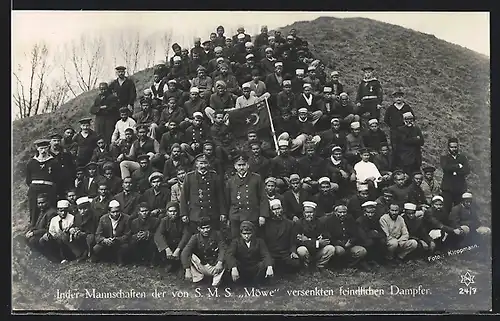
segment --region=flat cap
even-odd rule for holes
[[[251,54],[246,55],[245,58],[245,59],[249,60],[247,59],[251,59],[255,57],[254,55],[250,53]]]
[[[244,221],[240,223],[240,231],[249,231],[253,232],[255,227],[253,223],[249,221]]]
[[[147,160],[151,159],[149,157],[149,155],[145,154],[141,154],[136,157],[137,161],[139,161],[143,159],[147,159]]]
[[[95,162],[90,162],[84,167],[88,168],[92,168],[90,167],[97,168],[98,166],[99,165]]]
[[[473,197],[472,193],[468,192],[466,192],[462,194],[462,199],[469,199],[473,198]]]
[[[79,121],[79,123],[83,124],[84,123],[89,123],[93,120],[92,119],[91,117],[83,117],[85,118],[81,118]]]
[[[88,204],[90,204],[90,202],[91,202],[89,197],[88,196],[85,196],[78,198],[76,201],[77,206]]]
[[[116,66],[115,69],[115,70],[119,71],[124,70],[126,70],[126,67],[121,65],[120,66]]]
[[[324,94],[325,93],[329,93],[333,92],[333,91],[332,87],[325,86],[323,89]]]
[[[208,159],[206,155],[207,154],[201,153],[197,155],[196,155],[193,160],[193,162],[200,161],[208,161]]]
[[[416,210],[417,207],[416,204],[410,203],[405,203],[404,205],[404,209],[407,210]]]
[[[364,71],[369,71],[369,70],[373,71],[375,69],[371,66],[366,66],[361,69]]]
[[[321,177],[318,181],[319,184],[321,184],[325,182],[330,183],[330,178],[326,177]]]
[[[431,172],[435,172],[436,170],[437,169],[433,166],[426,166],[422,168],[422,170],[424,173]]]
[[[190,89],[190,93],[198,93],[200,92],[199,88],[195,87],[191,87]]]
[[[68,200],[59,200],[57,203],[57,208],[69,208],[70,204]]]
[[[34,145],[37,147],[49,146],[50,144],[50,140],[46,139],[38,139],[34,141]]]
[[[276,184],[277,182],[276,178],[272,177],[269,177],[265,179],[265,184],[269,183],[267,182],[272,182]]]
[[[151,183],[155,178],[158,178],[163,179],[164,175],[162,173],[158,172],[154,172],[148,177],[148,181]]]
[[[362,206],[363,207],[373,207],[377,206],[377,202],[373,201],[367,201],[363,203]]]
[[[52,139],[61,139],[63,138],[61,134],[57,133],[53,133],[49,135],[49,138]]]
[[[357,122],[352,122],[350,125],[351,128],[354,129],[360,128],[360,123],[356,121]]]

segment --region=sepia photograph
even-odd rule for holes
[[[395,312],[475,312],[492,310],[490,75],[490,12],[231,11],[12,11],[11,37],[11,137],[12,141],[11,214],[11,312],[84,311],[192,313],[202,311],[285,313]]]

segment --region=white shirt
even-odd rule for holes
[[[118,217],[118,220],[115,220],[110,216],[111,223],[113,231],[112,231],[113,233],[113,237],[116,233],[116,229],[118,224],[121,217],[121,214],[119,219]]]
[[[157,93],[157,95],[153,97],[156,98],[160,98],[159,95],[161,93],[163,93],[167,91],[168,89],[168,85],[166,84],[164,84],[163,88],[160,89],[159,86],[161,84],[161,80],[157,83],[153,82],[153,85]]]
[[[112,135],[111,142],[112,143],[113,143],[120,139],[125,139],[125,130],[128,128],[132,128],[135,133],[136,121],[130,117],[129,117],[124,121],[121,119],[116,122],[114,131]]]
[[[245,244],[246,244],[248,248],[250,248],[251,242],[249,241],[250,242],[245,242]]]
[[[236,109],[246,107],[254,104],[258,102],[258,98],[255,93],[254,91],[251,91],[248,99],[243,95],[239,96],[236,100],[235,107]]]
[[[381,177],[381,175],[378,169],[374,163],[370,162],[367,162],[361,161],[357,163],[356,163],[354,167],[354,170],[356,174],[357,181],[361,183],[370,177],[375,177],[376,180],[374,182],[375,187],[377,187],[377,182]]]
[[[63,219],[58,215],[54,217],[51,219],[48,232],[49,232],[49,234],[55,237],[58,234],[62,232],[62,231],[59,225],[59,221],[61,221],[63,230],[65,229],[69,229],[73,224],[74,220],[74,216],[73,215],[68,213],[64,219]]]
[[[94,178],[95,177],[89,177],[88,189],[89,187],[90,189],[90,186]]]
[[[404,103],[401,103],[400,105],[396,103],[394,103],[394,106],[399,110],[401,110],[404,105]]]

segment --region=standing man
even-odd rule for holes
[[[26,183],[28,186],[28,203],[30,216],[29,221],[31,226],[34,226],[38,219],[37,206],[37,198],[40,193],[47,193],[49,204],[55,207],[57,192],[57,184],[60,177],[60,165],[54,157],[49,152],[50,141],[46,139],[35,140],[34,144],[37,150],[37,155],[28,161],[26,169]]]
[[[409,112],[414,114],[413,110],[408,103],[403,100],[404,94],[403,89],[398,89],[393,92],[392,96],[394,99],[394,103],[387,108],[384,115],[384,123],[389,127],[390,133],[390,139],[393,151],[394,149],[394,135],[397,129],[398,128],[404,125],[403,114]]]
[[[81,130],[73,136],[73,142],[78,145],[77,157],[76,161],[78,166],[84,166],[90,162],[94,150],[97,146],[98,137],[94,131],[90,128],[90,124],[92,120],[90,117],[86,117],[79,120]]]
[[[369,119],[376,118],[374,119],[379,119],[380,115],[380,109],[382,108],[383,92],[382,86],[377,78],[373,76],[374,67],[368,66],[362,69],[364,72],[364,77],[361,83],[359,84],[357,92],[356,103],[357,107],[361,109],[360,115],[368,112],[370,115]]]
[[[256,48],[261,49],[261,47],[266,46],[269,44],[268,37],[268,28],[266,25],[262,25],[264,26],[261,26],[261,33],[255,37],[255,41],[254,42]]]
[[[403,115],[405,125],[398,128],[395,134],[393,145],[395,149],[393,150],[395,161],[394,167],[401,168],[406,174],[410,175],[414,172],[419,171],[422,163],[422,151],[421,149],[424,144],[424,140],[422,132],[419,126],[414,125],[414,115],[410,112],[408,112]]]
[[[94,103],[90,109],[90,113],[95,115],[94,127],[97,134],[103,137],[108,145],[111,143],[111,139],[114,129],[116,123],[120,117],[119,113],[118,98],[111,91],[106,81],[99,84],[99,95],[95,98]]]
[[[440,195],[440,188],[439,184],[435,178],[434,177],[434,173],[436,169],[435,167],[431,166],[427,166],[422,168],[423,173],[424,177],[422,182],[420,186],[422,189],[424,193],[424,195],[428,204],[431,204],[432,198],[437,195]]]
[[[137,97],[136,87],[134,81],[129,78],[125,76],[126,67],[122,66],[118,66],[115,68],[118,78],[113,81],[109,86],[111,91],[116,95],[118,99],[119,107],[127,107],[132,114],[134,110],[134,103]]]
[[[204,217],[212,218],[212,224],[214,228],[218,228],[217,221],[225,222],[227,218],[222,182],[220,180],[220,176],[214,171],[208,171],[209,164],[206,154],[199,154],[194,158],[195,170],[186,174],[182,187],[180,202],[180,208],[181,218],[183,222],[190,222],[191,231],[194,233],[197,227],[197,223]]]
[[[444,199],[444,203],[445,211],[450,211],[453,206],[460,203],[462,198],[462,194],[467,190],[467,184],[466,179],[470,172],[470,168],[468,158],[463,154],[459,152],[459,143],[457,138],[450,138],[448,141],[448,153],[440,157],[440,164],[443,171],[443,176],[441,184],[442,195]]]
[[[254,226],[263,226],[269,214],[269,207],[262,179],[259,174],[249,172],[248,156],[242,153],[235,158],[234,167],[236,171],[236,175],[232,176],[227,182],[226,187],[226,200],[228,201],[229,215],[231,230],[231,236],[233,240],[238,237],[240,229],[240,224],[243,220],[252,222]]]
[[[61,144],[62,135],[55,133],[50,136],[50,148],[49,152],[58,162],[61,168],[61,172],[60,179],[57,185],[57,189],[58,199],[63,199],[67,190],[72,186],[72,182],[76,175],[76,164],[73,159],[70,153],[64,150]]]

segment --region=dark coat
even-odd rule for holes
[[[137,215],[137,205],[139,204],[139,200],[141,195],[136,192],[131,192],[127,195],[126,196],[124,191],[122,191],[114,196],[113,199],[117,200],[120,203],[122,211],[126,214],[130,216],[131,218],[135,218]]]
[[[459,193],[464,193],[467,189],[467,185],[466,178],[470,173],[470,168],[468,160],[466,156],[459,153],[456,158],[455,158],[449,154],[449,153],[440,157],[440,161],[441,167],[443,171],[443,176],[441,184],[441,188],[443,191],[447,191]],[[458,164],[463,164],[461,169]]]
[[[219,261],[224,262],[226,254],[226,245],[223,237],[219,231],[211,230],[209,235],[205,238],[199,233],[192,235],[188,242],[181,253],[181,263],[185,269],[191,267],[191,255],[194,254],[200,259],[202,265],[208,264],[211,265],[215,265]]]
[[[283,208],[284,212],[288,219],[292,219],[294,215],[298,217],[298,218],[302,218],[303,208],[302,203],[307,200],[311,200],[311,195],[306,191],[302,189],[299,190],[299,202],[297,202],[292,190],[290,189],[283,193],[282,198],[283,196]]]
[[[140,241],[137,236],[138,232],[142,231],[149,232],[149,236],[147,239],[148,243],[149,241],[153,242],[154,234],[155,233],[160,221],[157,217],[150,216],[146,219],[141,218],[143,217],[138,217],[132,220],[131,225],[131,243],[136,243]]]
[[[98,175],[94,177],[92,181],[89,186],[89,177],[84,177],[83,182],[83,187],[85,195],[86,195],[91,198],[95,198],[98,194],[98,187],[100,183],[105,181],[104,177],[100,175]]]
[[[422,153],[421,149],[424,144],[424,140],[423,135],[419,127],[415,125],[411,127],[406,126],[402,126],[397,129],[394,135],[394,142],[395,150],[393,151],[395,158],[397,162],[397,166],[409,166],[413,165],[417,168],[419,168],[422,162]]]
[[[327,227],[328,235],[329,233],[330,244],[336,246],[345,246],[346,242],[350,239],[352,245],[359,245],[358,234],[358,227],[355,219],[349,215],[346,215],[344,219],[340,220],[337,215],[331,215],[325,218],[325,224]]]
[[[423,220],[418,218],[409,219],[408,217],[403,217],[409,233],[409,237],[410,239],[421,240],[425,241],[429,245],[432,240],[432,238],[428,235],[429,231],[425,225]]]
[[[239,237],[232,241],[228,249],[226,257],[226,262],[229,269],[235,267],[247,269],[250,269],[263,261],[265,267],[273,265],[273,260],[263,239],[259,238],[253,238],[250,243],[250,247],[247,246],[243,238]]]
[[[129,105],[133,106],[135,101],[137,97],[136,87],[134,81],[127,77],[121,86],[116,78],[109,86],[110,90],[116,94],[118,99],[119,107],[124,107]]]
[[[252,172],[248,172],[244,178],[240,178],[238,174],[230,177],[226,184],[226,193],[225,200],[228,202],[227,207],[229,210],[229,218],[233,220],[247,221],[257,221],[259,217],[269,217],[269,211],[268,201],[265,193],[264,184],[260,175]]]
[[[296,253],[297,246],[296,241],[296,235],[293,222],[285,218],[278,220],[270,218],[272,219],[267,220],[263,227],[264,227],[263,232],[265,242],[271,255],[275,259],[281,259],[285,257],[289,257],[292,252]]]
[[[181,251],[187,243],[191,236],[191,234],[188,229],[188,226],[180,220],[180,218],[173,220],[168,217],[161,218],[161,220],[157,228],[154,236],[154,240],[156,245],[159,252],[164,251],[168,247],[173,251],[178,247]]]
[[[302,218],[298,221],[295,226],[295,235],[302,234],[311,239],[311,240],[302,241],[298,240],[297,242],[297,246],[305,246],[310,253],[314,253],[320,249],[316,247],[316,241],[320,235],[325,239],[329,239],[330,237],[327,224],[325,224],[325,218],[318,218],[314,217],[312,221],[308,221]]]
[[[113,234],[113,230],[111,220],[108,213],[100,218],[96,232],[96,244],[100,243],[105,238],[115,237],[115,239],[120,243],[126,243],[129,241],[131,234],[130,223],[130,219],[128,215],[122,213],[118,223],[115,234]]]
[[[376,243],[381,244],[385,244],[386,240],[386,235],[381,229],[378,217],[372,218],[374,219],[369,219],[365,216],[360,216],[356,221],[358,229],[358,239],[360,245],[366,247],[370,247]]]
[[[454,206],[451,210],[449,218],[451,228],[458,228],[461,226],[465,225],[470,228],[471,232],[476,230],[481,224],[478,215],[479,208],[477,204],[473,203],[470,209],[466,209],[462,204],[458,204]]]
[[[95,99],[90,111],[91,114],[95,115],[94,129],[98,135],[102,135],[108,144],[111,142],[111,138],[116,122],[120,119],[118,98],[109,91],[103,95],[99,94]],[[106,108],[101,108],[101,106],[106,106]]]

